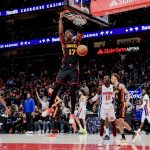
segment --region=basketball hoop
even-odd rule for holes
[[[73,22],[73,24],[75,24],[77,26],[82,26],[86,24],[87,22],[87,20],[80,15],[78,14],[73,13],[75,12],[66,12],[65,14],[64,12],[64,17],[65,17],[69,20]]]

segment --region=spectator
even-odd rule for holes
[[[126,56],[125,52],[124,54],[120,54],[121,60],[124,65],[125,62]]]
[[[136,104],[135,108],[133,108],[132,113],[132,129],[137,130],[139,128],[141,120],[142,114],[142,108],[141,110],[139,104]]]
[[[135,64],[131,63],[128,65],[129,71],[132,71],[134,69],[134,65]]]
[[[48,100],[47,102],[47,97],[45,95],[42,100],[41,98],[40,98],[38,94],[38,92],[36,92],[36,95],[41,104],[42,108],[42,112],[43,111],[48,108],[49,104]]]
[[[129,80],[127,84],[127,89],[129,90],[133,90],[134,88],[134,86],[132,80]]]
[[[89,95],[89,89],[86,84],[86,83],[85,81],[81,87],[81,89],[83,89],[84,90],[86,95]]]
[[[69,115],[71,112],[69,108],[66,108],[64,103],[62,103],[61,108],[60,108],[62,112],[61,117],[60,121],[59,119],[60,125],[60,133],[64,133],[65,130],[64,127],[65,126],[69,129],[69,131],[68,129],[69,133],[72,133],[72,127],[70,123],[69,125]]]
[[[35,102],[34,101],[31,97],[30,93],[28,93],[27,96],[27,98],[24,103],[24,112],[26,115],[27,130],[28,131],[25,133],[29,134],[27,133],[32,134],[33,134],[33,119],[35,108]]]

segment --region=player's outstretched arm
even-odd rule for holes
[[[64,14],[64,12],[62,12],[60,13],[59,22],[59,36],[62,47],[63,49],[65,45],[65,39],[64,32],[63,21],[62,21]]]
[[[88,102],[92,103],[98,100],[100,96],[101,92],[101,88],[98,88],[97,90],[97,94]]]
[[[94,113],[95,111],[96,113],[97,107],[100,103],[100,99],[98,99],[94,104],[92,108]]]
[[[39,96],[38,92],[36,90],[36,95],[38,99],[40,102],[41,104],[42,102],[42,101],[40,97]]]
[[[77,33],[76,40],[79,45],[81,41],[83,36],[83,27],[82,26],[78,26],[77,29]]]

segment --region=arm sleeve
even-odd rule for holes
[[[42,101],[37,92],[37,97],[41,104],[42,104]]]
[[[98,101],[96,100],[101,96],[97,94],[92,98],[92,102]]]

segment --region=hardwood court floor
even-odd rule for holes
[[[67,134],[59,134],[49,137],[48,135],[42,134],[24,135],[26,134],[0,134],[0,150],[150,150],[150,135],[141,135],[141,138],[137,138],[137,140],[134,145],[131,142],[131,137],[129,134],[127,137],[127,141],[126,143],[122,143],[121,146],[114,146],[112,140],[112,136],[110,141],[105,141],[104,147],[99,148],[97,145],[99,141],[99,136],[98,134],[92,135],[87,135]],[[120,139],[120,135],[118,135],[117,139]]]

